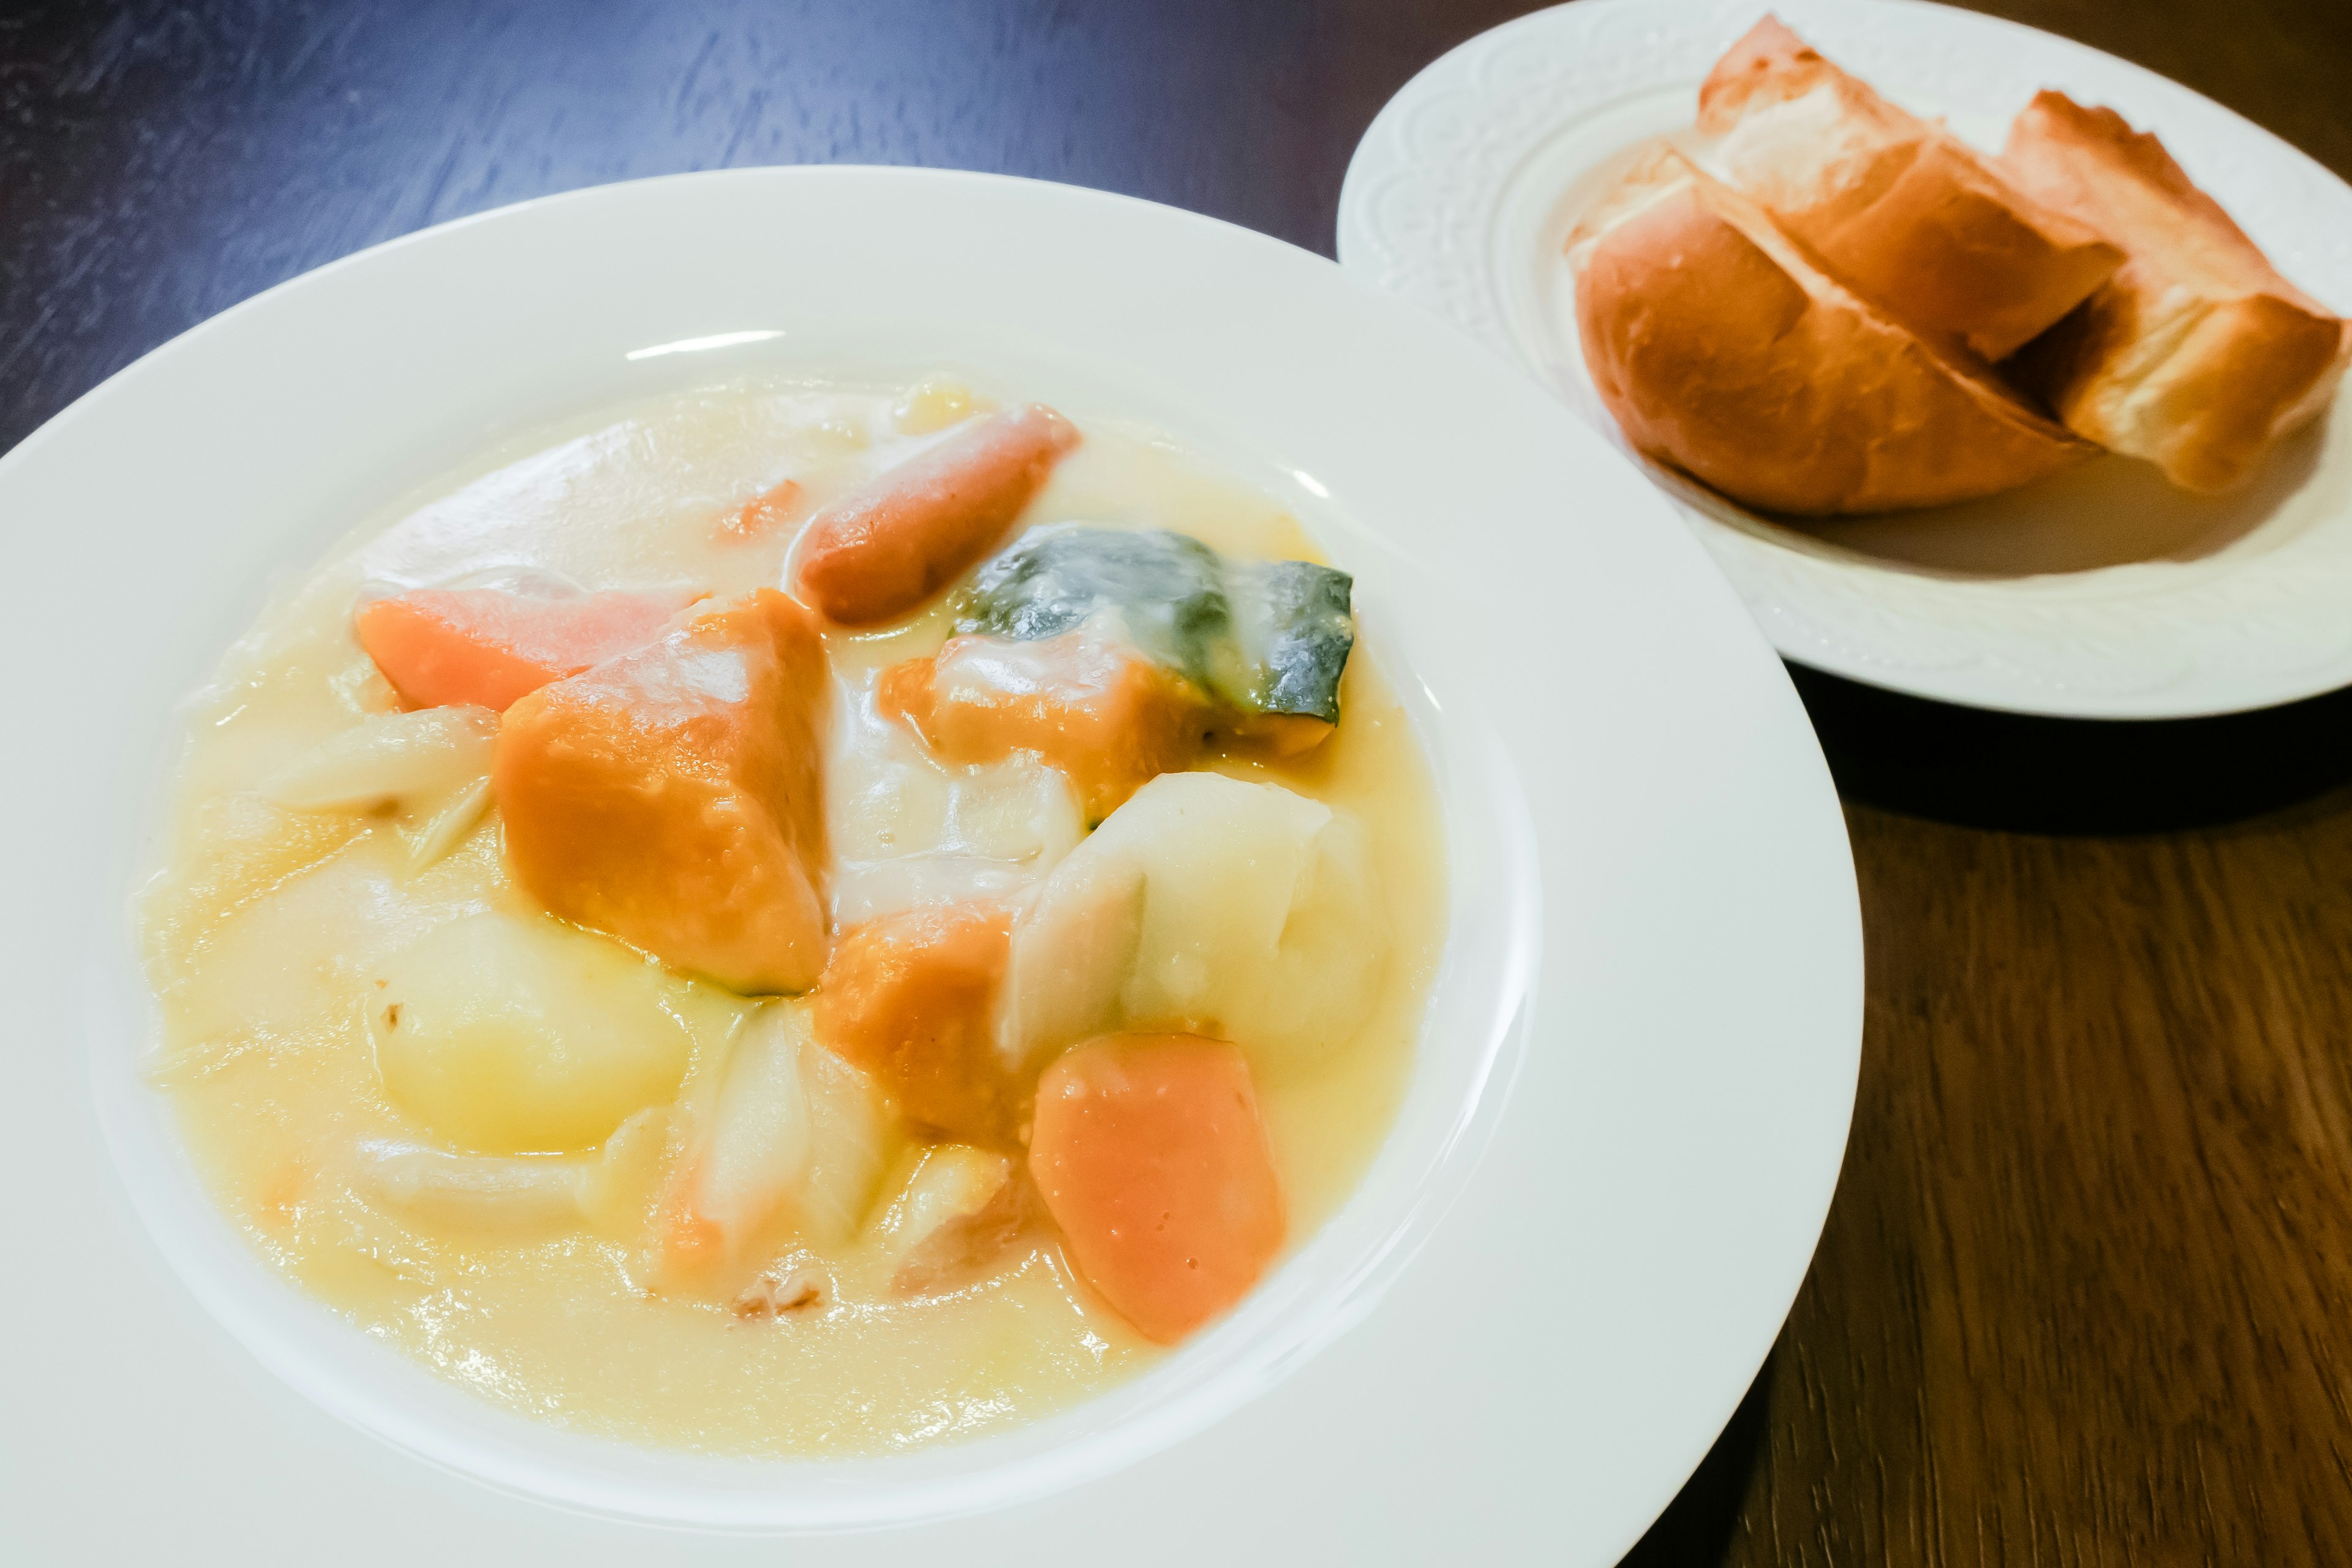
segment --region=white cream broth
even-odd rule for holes
[[[263,793],[334,739],[397,707],[351,628],[362,595],[403,586],[521,585],[552,577],[586,590],[676,584],[721,595],[782,583],[795,530],[814,508],[913,452],[974,406],[964,386],[938,377],[908,389],[748,382],[648,401],[562,432],[520,460],[453,475],[432,501],[351,540],[272,606],[193,700],[163,862],[139,903],[145,952],[163,1024],[150,1077],[174,1102],[196,1165],[219,1203],[269,1261],[359,1327],[499,1404],[572,1427],[664,1447],[757,1456],[873,1454],[974,1433],[1068,1405],[1161,1355],[1084,1286],[1041,1223],[950,1285],[909,1295],[892,1238],[911,1211],[901,1194],[924,1147],[898,1127],[870,1198],[837,1235],[805,1235],[787,1214],[759,1237],[744,1267],[709,1289],[659,1289],[647,1253],[654,1207],[677,1152],[673,1113],[652,1105],[600,1146],[520,1158],[498,1192],[415,1198],[450,1146],[387,1095],[366,1014],[393,958],[454,921],[537,913],[504,869],[499,813],[450,796],[396,810],[291,810]],[[1283,785],[1356,815],[1365,826],[1394,939],[1370,1021],[1336,1050],[1258,1079],[1297,1246],[1342,1203],[1380,1146],[1402,1091],[1443,934],[1445,877],[1427,766],[1370,650],[1360,644],[1347,672],[1337,733],[1297,763],[1213,756],[1202,765]],[[877,635],[827,637],[838,688],[827,783],[835,920],[845,925],[925,899],[1020,896],[1087,832],[1061,777],[1024,757],[981,770],[940,767],[908,731],[872,711],[875,672],[945,640],[943,611]],[[1321,558],[1300,523],[1273,499],[1213,473],[1157,433],[1069,407],[1085,437],[1021,520],[1172,528],[1244,557]],[[678,1100],[704,1097],[758,1003],[657,969],[609,937],[604,977],[648,996],[685,1068]],[[789,479],[804,493],[777,526],[746,535],[733,525],[747,501]],[[806,1264],[824,1284],[815,1300],[793,1305]]]

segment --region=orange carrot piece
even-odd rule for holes
[[[908,1118],[967,1141],[1004,1146],[1014,1140],[1014,1089],[995,1054],[990,1021],[992,1005],[1009,954],[1012,913],[1001,905],[919,906],[857,926],[840,937],[815,996],[812,1026],[817,1042],[874,1076]]]
[[[1050,1065],[1038,1085],[1029,1158],[1033,1179],[1081,1275],[1145,1336],[1171,1344],[1234,1304],[1255,1284],[1285,1239],[1285,1209],[1266,1131],[1244,1059],[1234,1045],[1182,1035],[1118,1035],[1075,1047]]]
[[[915,658],[884,671],[877,693],[878,710],[907,723],[946,761],[969,764],[997,761],[1018,750],[1033,751],[1070,777],[1090,821],[1098,822],[1155,775],[1188,767],[1202,752],[1210,707],[1192,685],[1133,651],[1077,632],[1026,644],[974,637],[950,638],[935,658]]]
[[[525,694],[651,641],[676,613],[698,596],[685,592],[608,592],[565,599],[535,598],[493,589],[422,590],[362,605],[354,618],[359,640],[409,709],[472,703],[502,711]]]
[[[758,539],[780,531],[796,516],[804,499],[803,487],[794,479],[786,479],[744,504],[740,510],[724,515],[714,531],[720,542],[741,542]]]
[[[803,535],[795,573],[795,591],[803,601],[837,624],[852,626],[877,626],[915,610],[992,551],[1049,476],[1055,463],[1080,437],[1073,426],[1051,408],[1033,404],[972,420],[952,435],[816,514]]]
[[[653,644],[523,697],[503,717],[493,760],[493,788],[503,818],[508,860],[522,886],[556,916],[614,934],[668,963],[745,993],[797,993],[814,984],[824,967],[827,928],[821,734],[831,693],[826,655],[814,616],[779,591],[764,588],[685,616]]]

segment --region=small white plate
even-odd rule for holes
[[[1978,146],[1998,149],[2011,117],[2044,86],[2115,110],[2158,134],[2200,185],[2215,195],[2286,276],[2339,312],[2352,308],[2352,189],[2288,144],[2193,91],[2096,50],[2006,21],[1912,0],[1579,0],[1481,34],[1422,71],[1383,109],[1354,153],[1341,198],[1337,248],[1343,266],[1447,318],[1522,365],[1622,448],[1624,442],[1593,391],[1577,339],[1562,241],[1580,212],[1645,141],[1691,125],[1698,86],[1719,54],[1769,8],[1830,58],[1916,113],[1939,116]],[[2202,501],[2169,489],[2147,466],[2113,456],[2011,495],[1957,507],[1795,528],[1756,516],[1654,464],[1643,464],[1689,521],[1782,654],[1812,667],[1891,689],[1984,708],[2083,718],[2179,718],[2275,705],[2352,684],[2352,397],[2286,446],[2241,494]]]
[[[371,250],[251,300],[126,369],[0,460],[12,764],[0,774],[0,977],[10,1003],[0,1133],[7,1394],[0,1403],[0,1556],[12,1561],[531,1562],[1060,1563],[1613,1561],[1682,1485],[1756,1373],[1803,1275],[1836,1179],[1855,1084],[1862,983],[1858,911],[1839,805],[1787,676],[1696,544],[1641,476],[1540,392],[1454,332],[1310,255],[1200,216],[1073,188],[930,171],[829,168],[683,175],[532,202]],[[508,1415],[404,1361],[279,1280],[196,1192],[163,1106],[131,1074],[144,1031],[124,909],[181,699],[256,614],[268,586],[410,487],[548,419],[751,370],[939,363],[985,367],[1027,394],[1150,419],[1289,496],[1358,578],[1369,647],[1399,675],[1439,773],[1454,868],[1448,949],[1407,1104],[1362,1193],[1234,1317],[1141,1379],[1061,1417],[904,1458],[791,1466],[647,1452]],[[787,1546],[675,1529],[805,1531]]]

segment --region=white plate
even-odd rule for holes
[[[1338,242],[1343,266],[1449,319],[1524,366],[1622,449],[1622,439],[1593,392],[1577,341],[1561,242],[1575,218],[1641,142],[1690,126],[1706,71],[1769,6],[1825,54],[1916,113],[1940,116],[1978,145],[1997,150],[2011,117],[2044,86],[2114,109],[2160,136],[2195,180],[2217,196],[2288,277],[2338,311],[2352,309],[2352,190],[2287,143],[2185,88],[2100,52],[2019,25],[1914,0],[1579,0],[1481,34],[1425,68],[1384,108],[1354,153],[1341,197]],[[1647,462],[1784,655],[1821,669],[1938,700],[2024,712],[2096,718],[2181,717],[2274,705],[2352,683],[2352,397],[2289,445],[2240,496],[2201,502],[2172,491],[2145,465],[2112,457],[2016,494],[1959,507],[1796,530],[1753,515]]]
[[[1858,1060],[1861,975],[1857,909],[1839,807],[1786,676],[1703,555],[1638,474],[1540,394],[1454,333],[1301,251],[1195,216],[1067,187],[905,169],[789,169],[678,176],[530,203],[369,251],[250,300],[123,371],[0,460],[10,565],[0,647],[16,678],[4,802],[8,1079],[0,1095],[9,1385],[0,1406],[0,1544],[10,1560],[454,1561],[774,1561],[774,1544],[652,1531],[651,1519],[745,1531],[988,1510],[958,1521],[803,1536],[794,1563],[1613,1560],[1671,1497],[1713,1439],[1769,1347],[1811,1256],[1841,1160]],[[1370,645],[1407,674],[1456,845],[1454,925],[1421,1072],[1367,1193],[1231,1323],[1169,1362],[1170,1377],[985,1445],[835,1468],[727,1464],[587,1440],[492,1410],[378,1347],[245,1255],[193,1186],[160,1103],[130,1077],[142,1033],[124,909],[178,700],[257,611],[266,585],[407,488],[528,426],[666,386],[840,358],[989,366],[1030,393],[1150,417],[1297,499],[1359,579]]]

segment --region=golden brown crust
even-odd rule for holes
[[[2020,359],[2019,373],[2045,395],[2069,428],[2109,447],[2156,462],[2174,483],[2200,492],[2226,489],[2246,476],[2270,444],[2314,416],[2332,395],[2352,350],[2347,325],[2283,278],[2213,199],[2196,187],[2153,134],[2137,133],[2110,109],[2084,109],[2059,92],[2044,91],[2014,121],[2001,163],[2038,199],[2098,230],[2127,254],[2126,265],[2080,309]]]
[[[1579,323],[1587,362],[1601,396],[1636,448],[1679,467],[1733,498],[1773,511],[1821,515],[1935,505],[2008,489],[2080,459],[2091,450],[2015,397],[1981,365],[1930,345],[1832,279],[1754,205],[1664,146],[1643,160],[1571,239]]]
[[[2033,202],[1960,140],[1884,100],[1769,15],[1721,58],[1700,90],[1699,130],[1715,142],[1707,158],[1710,168],[1761,205],[1835,275],[1914,330],[1997,362],[2054,324],[2119,266],[2123,254],[2086,226]]]
[[[1720,58],[1700,88],[1698,126],[1708,134],[1725,134],[1746,114],[1802,96],[1819,86],[1846,83],[1864,86],[1833,65],[1769,12]],[[1864,117],[1892,109],[1865,88],[1851,108]]]

